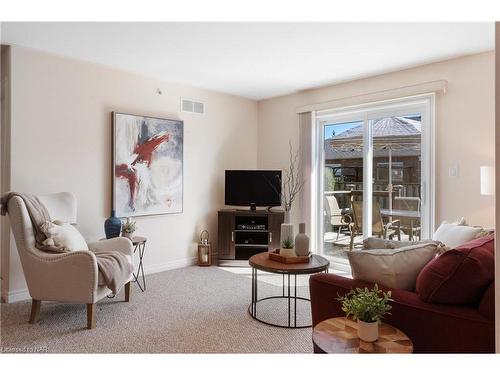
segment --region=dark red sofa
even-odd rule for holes
[[[393,307],[390,315],[384,318],[385,322],[397,327],[409,336],[413,342],[415,353],[494,353],[495,349],[494,308],[494,283],[490,284],[483,295],[478,306],[432,304],[421,301],[417,294],[413,292],[392,289]],[[373,283],[358,281],[331,274],[317,274],[310,277],[310,291],[313,326],[328,318],[343,316],[337,297],[346,293],[351,289],[357,287],[372,287]],[[313,350],[317,353],[322,352],[316,346]],[[389,290],[380,285],[381,289]]]

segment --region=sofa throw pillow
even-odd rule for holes
[[[411,291],[415,291],[416,278],[423,267],[439,253],[441,247],[438,242],[429,242],[393,249],[383,249],[361,250],[347,252],[348,257],[354,279],[377,283],[390,288],[401,289]]]
[[[457,304],[469,304],[478,305],[486,289],[494,281],[494,233],[490,235],[475,239],[454,249],[450,250],[428,263],[422,270],[417,278],[416,291],[422,301],[432,303]]]
[[[433,240],[442,242],[445,245],[450,248],[455,248],[472,240],[478,236],[484,230],[480,227],[475,227],[443,221],[434,234],[432,238]]]
[[[43,244],[46,245],[55,246],[60,248],[64,251],[87,250],[89,249],[85,240],[78,230],[73,225],[56,220],[52,222],[47,221],[42,225],[41,229],[47,237]]]
[[[405,241],[391,240],[375,237],[369,237],[363,240],[363,250],[380,249],[394,249],[404,247],[424,244],[431,243],[437,243],[438,241],[429,240],[413,241]]]

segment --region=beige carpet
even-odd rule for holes
[[[65,304],[46,302],[42,304],[39,320],[34,326],[27,323],[31,304],[27,301],[1,305],[0,349],[4,352],[95,353],[312,353],[311,329],[291,329],[271,327],[253,320],[247,311],[251,295],[250,271],[246,269],[232,269],[190,267],[147,276],[147,290],[143,294],[134,283],[131,302],[123,302],[123,290],[113,299],[104,299],[98,303],[96,314],[96,329],[86,330],[86,305]],[[286,306],[278,300],[265,301],[258,309],[259,317],[266,317],[282,323],[287,321]],[[281,293],[281,276],[259,273],[259,298]],[[310,321],[310,304],[302,301],[298,306],[298,324]],[[298,295],[308,296],[307,277],[301,276],[298,280]]]

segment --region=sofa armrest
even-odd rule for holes
[[[132,256],[133,254],[133,245],[131,241],[127,238],[123,237],[117,237],[115,238],[93,242],[88,244],[89,249],[94,252],[103,251],[119,251],[125,255]]]
[[[25,268],[25,273],[31,297],[38,300],[85,303],[93,303],[96,290],[97,290],[98,272],[97,262],[94,254],[89,251],[74,251],[69,253],[55,254],[45,253],[29,254],[29,260],[23,263],[23,268]]]

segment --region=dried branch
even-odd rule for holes
[[[299,160],[299,151],[294,156],[291,141],[289,141],[289,150],[290,154],[289,159],[289,164],[288,168],[284,170],[284,176],[282,179],[282,190],[281,194],[282,204],[285,211],[290,211],[295,200],[299,194],[303,187],[305,182],[299,175],[300,171]]]

